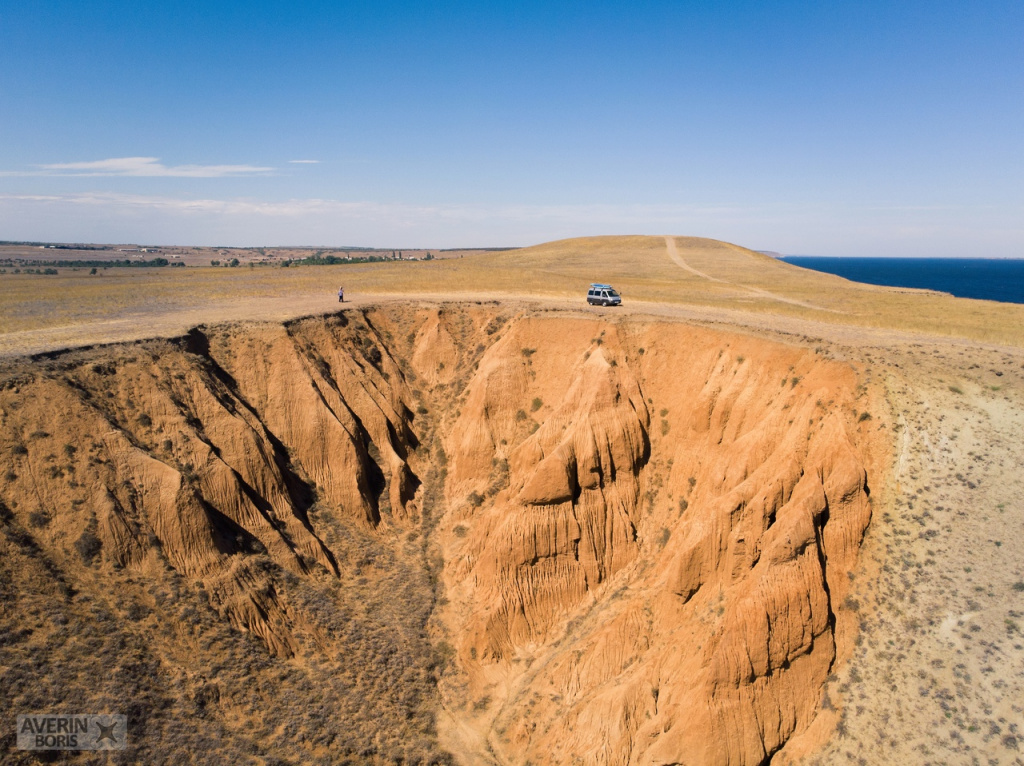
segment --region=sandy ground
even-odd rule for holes
[[[898,420],[894,503],[877,511],[867,538],[861,584],[855,590],[861,618],[861,634],[852,660],[843,667],[829,687],[830,701],[844,705],[837,734],[813,763],[1024,764],[1024,476],[1020,437],[1024,427],[1023,368],[1021,352],[951,347],[949,343],[916,344],[865,350],[866,372],[886,386]]]

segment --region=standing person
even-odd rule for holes
[[[340,287],[338,291],[338,294],[339,302],[344,302],[344,288]]]

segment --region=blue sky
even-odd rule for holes
[[[1024,257],[1024,2],[599,2],[307,2],[37,2],[0,5],[0,239],[250,245],[300,244],[446,247],[530,244],[568,236],[623,233],[695,234],[788,253]]]

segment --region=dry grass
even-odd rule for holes
[[[1010,345],[1024,345],[1024,306],[955,298],[937,293],[862,285],[834,276],[808,271],[724,242],[699,238],[675,237],[679,255],[687,265],[710,278],[682,268],[670,258],[664,237],[631,236],[570,239],[512,251],[473,254],[451,260],[293,268],[265,266],[248,268],[111,269],[93,277],[84,272],[63,272],[58,276],[0,275],[0,334],[108,321],[112,317],[138,316],[147,333],[163,313],[261,301],[286,301],[297,315],[330,297],[340,284],[352,295],[428,294],[452,296],[507,295],[581,300],[589,281],[609,281],[622,291],[627,301],[741,310],[761,314],[813,319],[827,324],[908,330]]]

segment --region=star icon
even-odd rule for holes
[[[96,740],[98,744],[104,740],[108,739],[115,744],[119,741],[113,736],[113,731],[117,725],[116,721],[108,726],[106,726],[97,720],[96,724],[100,731],[99,735]]]

